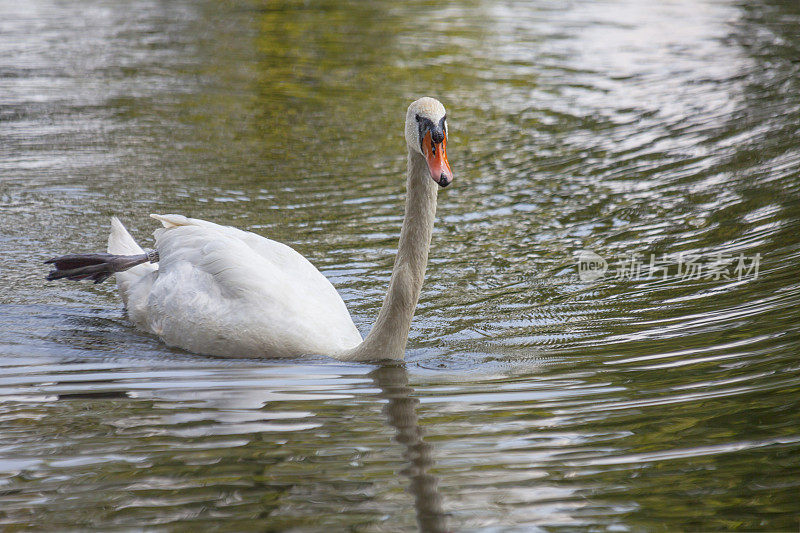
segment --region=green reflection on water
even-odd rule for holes
[[[795,2],[591,3],[456,2],[118,3],[111,1],[77,5],[31,2],[20,8],[0,3],[2,28],[11,37],[0,45],[0,250],[6,259],[0,266],[0,523],[5,527],[129,527],[338,530],[455,529],[790,530],[797,529],[800,441],[796,419],[800,401],[797,313],[800,85],[800,13]],[[441,196],[429,273],[410,341],[407,372],[401,368],[339,367],[327,361],[280,363],[214,361],[170,350],[128,326],[112,286],[45,285],[40,261],[57,253],[102,248],[110,215],[118,214],[145,244],[153,227],[148,212],[177,212],[243,227],[293,245],[332,278],[365,333],[386,287],[403,210],[404,106],[421,94],[434,94],[447,104],[452,136],[447,148],[457,179]],[[588,248],[612,262],[631,254],[762,254],[760,277],[739,283],[707,279],[604,279],[588,284],[576,277],[575,253]]]

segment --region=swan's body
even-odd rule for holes
[[[126,270],[115,269],[119,291],[132,321],[140,328],[159,336],[165,343],[198,353],[234,357],[280,357],[314,354],[328,355],[344,360],[403,359],[410,325],[423,282],[436,207],[437,185],[447,186],[453,178],[445,152],[447,130],[443,105],[430,97],[412,103],[406,115],[406,138],[409,152],[406,211],[391,281],[379,315],[369,335],[363,341],[336,289],[308,260],[288,246],[243,230],[176,215],[151,215],[165,226],[155,232],[159,266],[144,262]],[[110,254],[144,258],[144,252],[115,217],[107,248]],[[85,269],[62,271],[51,278],[86,279]]]
[[[292,248],[249,232],[177,215],[152,215],[166,226],[156,232],[156,245],[160,258],[157,266],[146,263],[117,274],[118,285],[130,318],[138,327],[161,337],[165,343],[198,353],[213,355],[248,357],[267,355],[277,357],[304,354],[338,354],[359,345],[361,338],[342,299],[328,280],[307,260]],[[115,218],[109,240],[109,253],[143,253]]]

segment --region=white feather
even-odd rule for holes
[[[108,239],[108,244],[107,251],[112,254],[119,255],[139,255],[145,252],[135,241],[116,216],[111,218],[111,232]],[[142,280],[151,278],[151,274],[156,273],[157,267],[150,263],[145,263],[134,267],[126,271],[122,272],[116,273],[116,278],[119,290],[124,304],[127,306],[132,285],[136,283],[141,291],[142,287]]]
[[[116,276],[131,319],[137,326],[162,338],[167,344],[203,354],[246,357],[282,357],[306,354],[335,354],[357,346],[362,340],[343,301],[329,281],[304,257],[288,246],[246,231],[177,215],[151,215],[165,226],[156,231],[156,248],[160,256],[158,269],[140,271],[134,283],[129,281],[131,270]],[[112,221],[112,237],[119,232]]]

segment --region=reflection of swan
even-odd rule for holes
[[[417,399],[410,396],[413,390],[408,384],[408,376],[404,367],[399,365],[385,365],[374,370],[370,375],[381,390],[381,396],[387,398],[389,402],[385,410],[388,422],[397,432],[396,440],[405,447],[404,458],[409,461],[409,465],[402,473],[410,479],[410,491],[414,497],[418,524],[422,532],[446,532],[446,516],[442,508],[442,498],[437,489],[438,479],[427,471],[434,463],[432,456],[432,446],[422,440],[422,430],[419,424],[416,412]]]
[[[399,246],[387,294],[371,332],[363,342],[342,299],[328,280],[307,260],[290,247],[252,233],[178,215],[151,215],[165,226],[156,232],[156,253],[145,254],[117,219],[113,219],[107,254],[68,255],[48,261],[56,265],[47,279],[91,279],[100,282],[116,271],[118,287],[131,319],[139,328],[157,335],[168,344],[208,355],[257,357],[292,356],[313,353],[331,355],[342,360],[403,359],[411,321],[423,283],[436,206],[437,184],[444,187],[453,180],[445,150],[447,131],[444,106],[433,98],[422,98],[409,105],[406,117],[405,134],[408,151],[407,199]]]

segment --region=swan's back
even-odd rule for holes
[[[251,357],[283,357],[314,353],[331,355],[352,348],[361,342],[361,337],[354,325],[343,301],[329,281],[307,260],[289,246],[248,232],[178,215],[150,215],[162,222],[165,227],[156,231],[156,248],[159,253],[158,269],[141,275],[135,282],[118,281],[131,318],[136,325],[161,337],[166,343],[194,352],[216,355]]]

